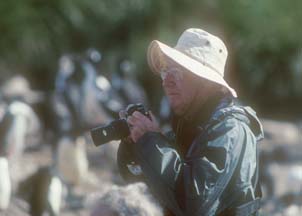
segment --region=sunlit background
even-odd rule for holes
[[[240,100],[254,108],[263,122],[266,139],[260,144],[261,176],[264,196],[261,215],[302,215],[302,27],[302,0],[229,0],[225,1],[213,0],[32,0],[22,0],[0,1],[0,140],[0,215],[41,215],[43,211],[61,215],[89,215],[95,202],[112,190],[113,186],[121,187],[125,184],[119,176],[115,162],[118,143],[113,143],[99,147],[93,145],[87,132],[89,128],[106,123],[118,117],[118,111],[131,103],[142,102],[157,115],[161,124],[167,124],[169,116],[169,110],[161,88],[160,80],[151,73],[146,61],[146,50],[151,40],[157,39],[171,46],[175,45],[178,38],[184,30],[191,27],[201,28],[221,37],[229,49],[229,55],[226,70],[226,78],[230,85],[237,90]],[[55,184],[53,199],[62,201],[51,206],[43,195],[49,186]]]

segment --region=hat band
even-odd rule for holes
[[[222,77],[224,77],[223,74],[221,74],[219,70],[214,67],[210,64],[204,61],[204,62],[197,61],[199,62],[205,66],[211,69],[215,72]]]

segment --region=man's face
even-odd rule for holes
[[[180,68],[175,67],[171,66],[173,67],[169,67],[166,71],[162,71],[161,73],[162,81],[162,85],[166,95],[167,95],[170,105],[172,109],[176,115],[182,115],[187,110],[195,96],[196,92],[196,86],[194,80],[194,75],[189,72],[180,70]]]

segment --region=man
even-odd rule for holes
[[[262,127],[252,108],[235,105],[234,100],[237,96],[235,91],[223,80],[225,63],[227,56],[227,50],[223,42],[217,37],[200,29],[188,29],[180,36],[176,47],[172,48],[158,41],[152,41],[148,50],[148,62],[153,72],[161,76],[163,88],[168,98],[174,115],[172,124],[173,132],[163,135],[151,112],[151,119],[136,111],[126,120],[131,128],[131,134],[129,139],[122,142],[119,148],[118,161],[122,176],[131,181],[136,181],[135,176],[149,185],[150,189],[166,209],[166,215],[187,216],[224,215],[256,215],[259,208],[259,197],[261,196],[258,183],[257,154],[257,141],[263,137]],[[135,171],[133,162],[137,163],[142,171],[142,175]]]

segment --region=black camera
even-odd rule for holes
[[[106,125],[94,128],[90,131],[92,139],[96,147],[97,146],[98,146],[109,142],[113,140],[119,140],[124,138],[130,135],[130,130],[128,124],[126,120],[127,117],[132,115],[135,111],[137,111],[141,113],[151,119],[149,113],[145,109],[143,105],[139,103],[140,104],[130,104],[126,109],[126,118],[123,118],[115,120]]]

